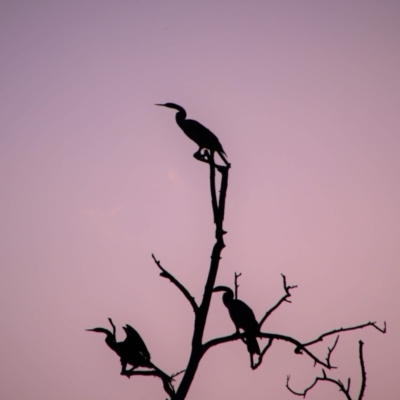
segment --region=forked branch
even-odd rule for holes
[[[259,356],[258,360],[252,367],[253,370],[257,369],[257,368],[262,364],[263,358],[265,354],[269,349],[272,346],[274,338],[270,338],[267,344],[261,352]]]
[[[367,322],[367,323],[351,327],[343,328],[343,327],[324,333],[314,340],[303,344],[304,347],[309,346],[321,341],[326,337],[332,335],[342,332],[361,329],[368,326],[372,326],[373,327],[382,333],[386,333],[386,322],[384,322],[384,327],[382,328],[376,325],[376,322]]]
[[[353,400],[350,394],[350,388],[351,380],[352,379],[348,378],[346,387],[340,379],[335,379],[328,376],[327,375],[324,369],[322,369],[322,376],[316,377],[313,383],[309,386],[302,392],[298,392],[292,389],[289,384],[290,378],[290,374],[287,378],[286,386],[289,391],[294,394],[305,398],[308,392],[316,386],[319,381],[323,381],[330,382],[334,384],[339,387],[339,391],[343,393],[347,400]],[[366,374],[364,361],[363,356],[363,343],[360,339],[359,344],[359,354],[361,374],[361,381],[360,390],[358,395],[357,400],[362,400],[365,391],[366,383]],[[335,346],[336,345],[337,341],[336,339]],[[381,329],[380,331],[384,333]]]
[[[220,166],[215,164],[213,154],[206,157],[204,161],[208,162],[210,169],[210,188],[213,214],[213,218],[215,225],[215,235],[216,241],[213,247],[208,275],[205,286],[201,303],[197,308],[195,312],[195,325],[192,340],[192,349],[187,366],[179,386],[173,399],[176,400],[181,400],[185,399],[196,372],[201,359],[204,354],[203,340],[203,336],[213,291],[221,257],[221,252],[225,246],[223,236],[226,232],[223,229],[223,225],[226,197],[228,182],[228,174],[230,166]],[[216,168],[221,174],[219,197],[217,202],[216,180],[215,178]]]
[[[292,296],[291,295],[290,290],[298,287],[296,286],[298,285],[292,285],[294,286],[287,285],[286,280],[285,274],[281,274],[283,279],[283,286],[285,293],[285,295],[278,301],[276,305],[266,312],[266,313],[260,321],[259,325],[261,330],[261,328],[263,324],[266,320],[275,310],[279,308],[280,305],[284,302],[292,303],[291,302],[291,301],[287,299]]]
[[[199,308],[195,300],[195,299],[185,287],[171,274],[165,269],[162,267],[160,261],[156,259],[156,257],[152,253],[152,257],[154,261],[161,271],[160,276],[164,277],[164,278],[168,279],[180,290],[190,303],[192,307],[195,314],[196,314]]]
[[[312,359],[316,365],[318,364],[328,369],[332,369],[336,368],[331,364],[330,357],[336,346],[338,341],[337,337],[332,347],[328,347],[328,352],[327,356],[324,360],[318,357],[311,351],[307,348],[312,344],[316,343],[316,341],[306,343],[302,343],[296,339],[292,337],[284,335],[273,333],[260,332],[259,337],[269,339],[269,342],[262,352],[261,360],[258,361],[254,366],[256,368],[262,363],[262,357],[268,349],[272,346],[272,342],[278,340],[290,343],[294,345],[296,354],[302,354],[304,353]],[[203,346],[203,354],[212,347],[217,345],[234,341],[244,338],[244,334],[235,333],[231,335],[213,339],[207,342]],[[343,331],[361,329],[369,326],[373,326],[384,334],[385,331],[370,323],[360,325],[351,328],[339,328]],[[335,330],[322,334],[321,336],[325,337],[336,333],[341,330]]]
[[[238,278],[243,274],[239,273],[236,273],[235,271],[235,277],[234,281],[235,285],[235,299],[239,298],[238,297],[238,287],[239,289]]]
[[[125,375],[129,378],[132,376],[154,376],[159,378],[162,380],[164,389],[167,394],[172,398],[170,399],[174,398],[175,394],[175,390],[172,384],[173,377],[171,377],[166,374],[165,373],[154,366],[155,369],[151,370],[136,370],[132,369],[121,373],[121,375]]]

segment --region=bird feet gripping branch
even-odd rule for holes
[[[193,155],[194,158],[200,161],[205,162],[209,162],[209,154],[207,150],[203,153],[201,148],[199,148]]]

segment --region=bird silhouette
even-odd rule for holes
[[[224,305],[227,307],[231,318],[238,332],[241,328],[245,333],[245,340],[249,354],[252,356],[255,354],[260,354],[260,349],[256,338],[259,332],[259,326],[254,314],[250,307],[242,301],[234,298],[233,291],[229,287],[223,286],[218,286],[213,289],[213,292],[221,291],[225,292],[222,297]]]
[[[113,328],[113,332],[101,327],[91,329],[87,329],[87,331],[99,332],[106,334],[105,342],[120,358],[122,368],[121,371],[121,375],[123,375],[127,372],[126,368],[129,363],[132,367],[131,371],[138,367],[154,368],[154,366],[150,360],[150,354],[144,342],[137,331],[131,326],[127,325],[123,328],[126,334],[126,339],[122,342],[116,342],[116,329],[110,317],[109,321]]]
[[[174,103],[167,103],[163,104],[155,104],[158,106],[162,106],[178,110],[175,117],[178,125],[188,137],[192,140],[199,146],[199,150],[192,155],[197,159],[203,160],[204,158],[201,153],[201,149],[208,149],[212,153],[217,152],[227,166],[231,166],[230,165],[226,158],[226,154],[221,144],[216,136],[207,128],[195,120],[186,119],[187,114],[184,108]]]

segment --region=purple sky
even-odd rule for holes
[[[400,242],[400,78],[400,2],[394,0],[180,1],[23,1],[13,0],[0,3],[0,79],[1,85],[0,130],[1,245],[0,260],[0,398],[7,400],[58,400],[161,399],[166,398],[158,379],[121,377],[118,357],[105,346],[103,335],[85,332],[86,328],[108,325],[107,316],[115,320],[119,340],[124,338],[121,325],[132,324],[146,341],[154,362],[170,374],[185,367],[189,352],[194,315],[187,301],[168,281],[159,277],[151,252],[200,300],[209,264],[213,233],[207,166],[191,158],[197,148],[175,125],[173,110],[154,107],[154,103],[175,102],[185,107],[190,118],[200,121],[218,136],[232,164],[224,225],[228,231],[217,283],[232,286],[235,271],[241,273],[239,296],[260,316],[282,296],[281,272],[299,288],[293,291],[292,304],[285,304],[264,325],[264,331],[286,334],[307,341],[330,329],[372,321],[389,323],[386,336],[372,329],[342,335],[332,361],[341,368],[331,374],[345,381],[351,375],[354,392],[359,384],[358,339],[364,340],[368,382],[365,399],[398,400],[400,361],[399,282]],[[285,389],[286,375],[291,374],[293,387],[301,391],[321,371],[305,356],[294,355],[292,346],[275,344],[258,370],[251,372],[246,347],[237,341],[214,349],[204,357],[187,399],[195,400],[250,399],[296,399]],[[234,327],[218,293],[213,300],[205,338],[234,333]],[[322,382],[306,399],[345,399],[334,386]],[[321,357],[333,338],[315,348]]]

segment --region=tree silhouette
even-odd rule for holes
[[[322,380],[337,385],[347,400],[362,400],[366,386],[366,375],[363,354],[363,342],[359,341],[359,359],[361,371],[361,384],[357,397],[350,397],[350,377],[346,386],[340,381],[329,377],[326,371],[336,368],[331,362],[331,356],[337,345],[340,333],[372,327],[382,333],[386,333],[386,322],[382,328],[374,322],[369,322],[359,325],[338,328],[324,333],[311,341],[303,342],[291,336],[275,333],[262,331],[263,324],[284,302],[290,302],[291,291],[298,286],[287,284],[286,276],[282,274],[283,295],[263,316],[259,321],[255,320],[252,310],[242,301],[238,299],[238,279],[241,274],[234,274],[234,291],[226,286],[215,286],[222,251],[225,247],[224,238],[226,232],[223,226],[229,174],[231,166],[227,161],[223,149],[215,135],[205,127],[193,120],[185,120],[197,123],[196,135],[201,135],[201,126],[212,140],[210,145],[205,141],[193,137],[185,130],[183,131],[201,147],[194,155],[197,160],[208,164],[213,218],[215,226],[215,241],[211,254],[211,261],[201,303],[197,303],[195,299],[181,282],[162,266],[161,261],[152,254],[154,262],[160,270],[160,276],[169,280],[183,295],[189,303],[194,313],[194,324],[189,361],[181,371],[168,375],[150,361],[150,356],[144,343],[137,332],[131,327],[125,329],[127,336],[124,342],[115,343],[115,327],[110,318],[109,320],[113,327],[113,334],[103,328],[95,328],[90,330],[107,334],[106,344],[121,357],[122,370],[121,375],[128,376],[154,376],[161,379],[164,389],[170,400],[182,400],[186,398],[202,357],[215,346],[239,340],[243,341],[248,348],[250,359],[250,366],[254,371],[262,364],[264,356],[275,342],[282,341],[293,346],[295,354],[307,356],[314,361],[314,366],[322,366],[322,376],[317,376],[312,384],[301,392],[295,391],[289,384],[290,376],[287,377],[286,387],[293,395],[304,396]],[[229,336],[220,337],[204,342],[203,337],[213,293],[219,291],[224,291],[223,299],[237,331]],[[143,355],[126,356],[126,349],[131,350],[129,338],[129,328],[135,331],[140,340],[142,349],[146,349],[149,357],[143,361]],[[321,358],[314,353],[312,346],[328,337],[337,335],[332,347],[327,347],[326,358]],[[172,103],[160,104],[178,110],[177,117],[178,122],[178,114],[184,112],[183,120],[187,115],[183,108]],[[256,337],[269,339],[264,347],[260,350]],[[224,165],[217,164],[214,158],[215,151],[223,157]],[[218,192],[216,185],[216,173],[221,175]],[[175,377],[182,374],[182,378],[179,384],[175,385]],[[126,370],[127,364],[131,365],[132,369]],[[184,129],[181,121],[180,127]]]

